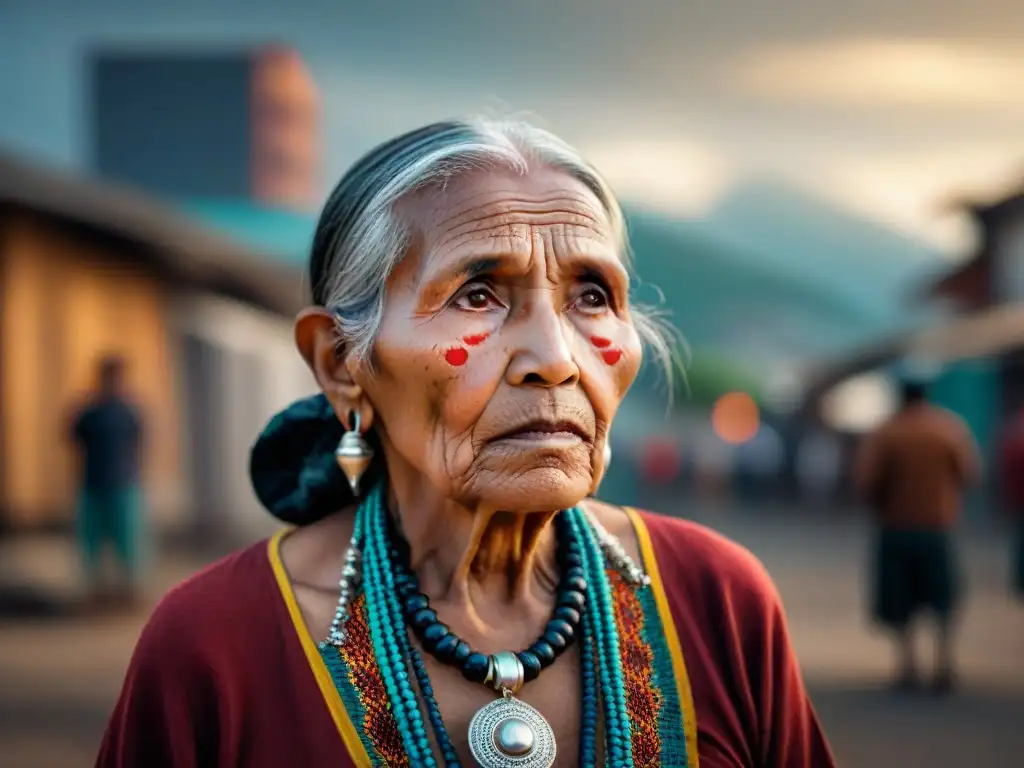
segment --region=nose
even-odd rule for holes
[[[550,291],[539,291],[538,300],[523,308],[523,317],[519,323],[517,349],[510,361],[506,376],[509,383],[516,386],[529,385],[545,387],[572,386],[579,382],[579,369],[573,357],[570,341],[572,331],[567,328],[563,317],[551,300]]]

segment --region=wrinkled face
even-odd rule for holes
[[[373,406],[375,424],[392,456],[423,476],[447,497],[470,506],[482,504],[509,511],[540,511],[571,507],[592,492],[603,471],[603,448],[611,421],[641,362],[641,346],[629,314],[627,277],[612,230],[597,198],[583,185],[560,171],[538,170],[524,176],[498,171],[478,171],[459,177],[442,190],[431,189],[406,202],[400,211],[419,234],[411,253],[388,280],[384,318],[374,346],[373,372],[361,367],[354,375]]]

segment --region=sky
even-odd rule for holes
[[[475,112],[528,114],[578,146],[604,171],[622,197],[675,214],[700,215],[731,185],[767,175],[804,187],[844,207],[956,253],[968,243],[964,222],[946,211],[951,197],[994,195],[1024,180],[1024,4],[1017,0],[911,0],[823,2],[819,0],[684,0],[657,3],[646,0],[462,0],[351,2],[347,0],[180,0],[146,4],[133,0],[0,0],[0,146],[77,168],[85,163],[83,54],[92,46],[149,43],[213,46],[283,41],[301,52],[324,96],[325,190],[361,152],[398,132],[432,120]]]

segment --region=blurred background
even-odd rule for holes
[[[248,449],[270,415],[315,388],[291,342],[291,321],[305,299],[303,269],[320,202],[348,165],[377,142],[428,121],[480,111],[528,113],[582,149],[608,177],[626,207],[635,254],[637,301],[658,306],[687,339],[686,374],[672,384],[645,372],[614,423],[613,462],[601,496],[707,522],[755,550],[780,585],[807,680],[843,766],[1004,766],[1024,753],[1024,606],[1009,597],[1009,527],[1003,522],[997,439],[1024,401],[1024,5],[1008,0],[885,3],[576,1],[351,3],[316,0],[141,4],[120,0],[6,0],[0,14],[0,767],[90,766],[134,642],[155,598],[213,557],[275,529],[249,490]],[[897,409],[896,375],[911,369],[930,380],[930,398],[964,418],[984,456],[985,480],[969,497],[960,531],[969,594],[960,645],[962,690],[944,699],[897,697],[885,691],[893,652],[868,623],[863,580],[871,540],[868,514],[850,491],[851,457],[859,440]],[[105,614],[85,610],[73,533],[77,472],[67,417],[95,386],[95,362],[111,352],[122,357],[147,433],[144,473],[148,524],[158,545],[145,605]]]

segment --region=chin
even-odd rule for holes
[[[583,443],[566,448],[560,445],[536,445],[525,447],[517,442],[487,446],[477,457],[468,482],[462,488],[466,498],[486,507],[511,512],[546,512],[573,507],[587,497],[593,487],[595,475],[590,448]]]
[[[484,505],[505,511],[526,513],[551,511],[570,508],[578,504],[588,496],[593,484],[591,475],[587,473],[568,472],[558,467],[539,467],[522,472],[511,473],[507,476],[496,478],[479,492],[479,499]]]

